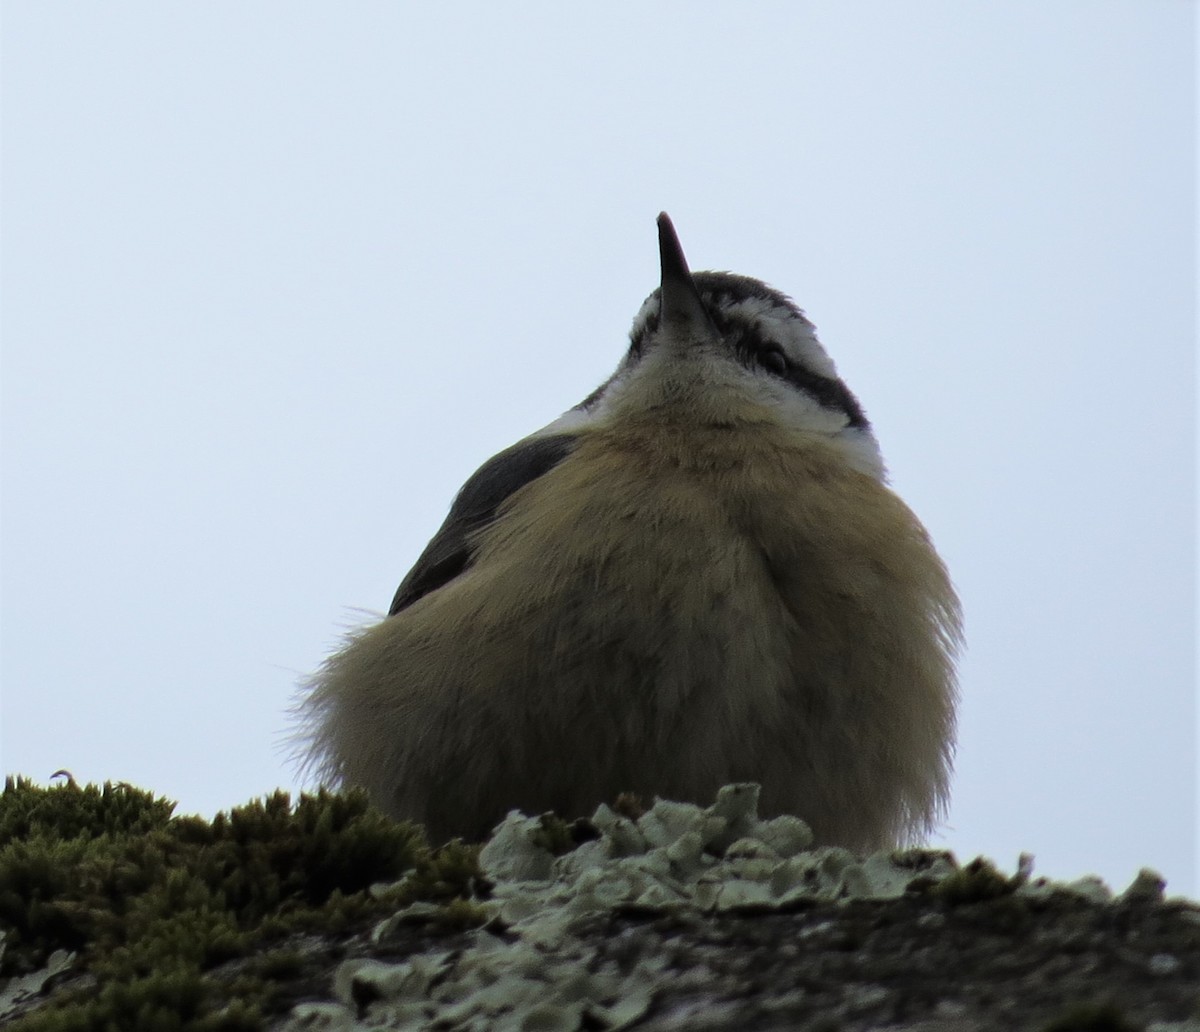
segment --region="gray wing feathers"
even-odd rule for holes
[[[566,434],[527,438],[489,460],[472,475],[456,496],[447,518],[398,588],[391,605],[389,616],[399,612],[426,594],[446,584],[469,567],[473,559],[471,535],[494,519],[499,506],[517,490],[551,470],[573,450],[576,438]]]

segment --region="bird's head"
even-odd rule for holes
[[[664,212],[658,217],[661,285],[647,298],[633,322],[629,348],[614,374],[560,422],[559,426],[636,417],[735,427],[767,422],[828,439],[857,468],[881,479],[885,475],[878,445],[861,405],[839,376],[836,367],[816,337],[815,327],[789,297],[756,279],[727,272],[691,272],[670,219]]]

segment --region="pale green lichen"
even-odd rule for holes
[[[711,807],[659,800],[635,822],[602,805],[590,821],[603,833],[560,857],[547,856],[536,839],[537,819],[513,813],[498,827],[480,855],[481,867],[494,884],[490,906],[508,926],[545,938],[553,924],[566,924],[594,912],[620,907],[638,911],[693,910],[708,914],[764,908],[785,908],[803,899],[834,900],[850,897],[884,899],[900,897],[913,882],[924,879],[940,880],[957,870],[949,854],[927,851],[859,857],[839,847],[812,848],[812,834],[804,823],[791,815],[761,821],[757,815],[757,785],[734,785],[723,788]]]
[[[601,806],[585,825],[599,834],[566,850],[565,824],[548,838],[546,818],[512,813],[499,825],[479,855],[480,868],[491,887],[490,897],[469,905],[491,921],[462,949],[429,951],[396,963],[362,959],[344,961],[332,982],[333,1000],[296,1007],[285,1027],[290,1032],[315,1029],[344,1032],[380,1026],[399,1031],[439,1027],[470,1030],[625,1028],[645,1015],[665,970],[662,956],[629,957],[621,967],[602,959],[585,932],[600,914],[697,916],[770,912],[811,905],[894,900],[914,892],[951,907],[1011,896],[1065,892],[1098,901],[1101,895],[1093,878],[1064,886],[1031,879],[1032,859],[1023,855],[1015,875],[1005,875],[984,859],[960,868],[949,853],[929,850],[882,852],[863,857],[836,847],[813,847],[810,829],[796,817],[757,818],[757,785],[733,785],[722,790],[710,808],[658,799],[649,809]],[[373,938],[384,945],[404,925],[428,917],[429,904],[413,904],[377,926]],[[1147,874],[1136,884],[1148,890],[1155,876]]]
[[[573,933],[594,915],[613,912],[721,914],[787,908],[802,900],[889,899],[902,895],[912,885],[939,881],[957,870],[949,854],[926,851],[858,857],[839,847],[812,848],[812,834],[801,820],[790,815],[764,821],[757,818],[757,785],[732,785],[722,790],[710,808],[658,799],[648,810],[622,812],[602,805],[586,824],[598,835],[564,851],[564,834],[547,841],[547,818],[511,813],[497,828],[478,856],[481,869],[491,885],[491,898],[471,904],[506,931],[502,938],[482,929],[466,949],[426,953],[395,964],[357,959],[342,963],[332,986],[338,1003],[306,1004],[294,1010],[287,1029],[354,1029],[377,1023],[396,1030],[427,1028],[436,1023],[462,1030],[624,1028],[647,1011],[665,962],[661,957],[641,957],[625,970],[610,962],[594,963],[593,950]],[[428,908],[417,904],[376,927],[375,940],[383,942],[406,922],[423,917]]]

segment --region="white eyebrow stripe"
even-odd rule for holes
[[[706,285],[700,289],[704,302],[725,316],[750,328],[756,335],[779,345],[792,362],[828,379],[839,379],[835,364],[817,338],[815,327],[800,309],[768,297],[752,296],[735,299],[718,289]],[[657,317],[660,307],[659,297],[656,292],[647,298],[636,315],[630,333],[631,340],[639,340],[645,335],[652,320]]]
[[[838,379],[836,366],[817,338],[815,326],[797,309],[783,307],[767,298],[751,297],[722,304],[721,312],[755,329],[759,336],[780,345],[790,360],[827,379]]]

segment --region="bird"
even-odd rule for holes
[[[352,633],[305,686],[300,707],[303,764],[327,785],[365,788],[379,810],[423,824],[433,840],[482,838],[512,810],[574,817],[623,795],[707,803],[724,784],[757,782],[763,814],[795,814],[810,826],[816,843],[866,851],[916,843],[945,816],[954,749],[957,657],[962,639],[961,607],[947,570],[919,519],[890,487],[873,428],[817,337],[814,326],[791,298],[757,279],[721,271],[691,272],[670,217],[657,217],[661,281],[634,318],[627,349],[614,373],[578,405],[484,463],[456,494],[445,521],[400,584],[385,619]]]

